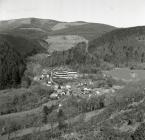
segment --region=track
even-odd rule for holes
[[[51,129],[52,128],[51,124],[47,124],[39,127],[33,127],[21,130],[19,130],[10,134],[11,135],[5,134],[7,135],[0,136],[0,140],[8,140],[8,136],[9,138],[10,139],[20,137],[30,134],[34,134],[40,132],[46,131]],[[84,116],[84,121],[86,122],[88,121],[93,117],[101,113],[104,109],[99,110],[93,111],[83,114]],[[66,122],[73,123],[77,122],[79,120],[80,116],[80,115],[77,116],[68,120],[66,120]],[[56,124],[53,124],[53,128],[56,128],[58,125],[58,123],[54,123]]]

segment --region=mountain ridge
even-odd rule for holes
[[[64,31],[69,33],[67,34],[71,33],[70,32],[69,28],[73,28],[70,30],[74,30],[73,27],[77,27],[78,26],[77,30],[76,29],[75,31],[77,35],[79,34],[78,31],[76,31],[80,29],[81,33],[84,28],[92,28],[89,26],[94,26],[92,27],[93,29],[98,28],[99,30],[98,26],[100,27],[102,24],[102,30],[104,33],[103,27],[105,27],[106,28],[105,30],[105,31],[109,31],[115,28],[115,27],[112,26],[99,23],[91,23],[83,21],[69,22],[58,21],[49,19],[30,18],[29,18],[20,18],[22,19],[17,19],[2,21],[0,21],[0,32],[8,32],[8,33],[12,32],[12,33],[19,30],[19,29],[23,28],[27,29],[32,28],[40,29],[46,32],[48,36],[49,35],[55,35],[51,32],[62,30],[63,33],[63,29],[67,29]],[[82,29],[81,28],[82,25],[87,25]],[[98,29],[94,30],[97,31],[97,30]],[[92,32],[92,31],[93,30],[89,31]],[[19,31],[22,32],[24,31]],[[106,27],[108,27],[107,29]],[[62,32],[61,34],[63,34]],[[29,35],[28,33],[27,35]],[[68,31],[67,30],[68,28]]]

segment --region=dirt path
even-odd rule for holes
[[[33,127],[21,130],[19,130],[10,134],[9,139],[15,138],[18,137],[22,137],[22,136],[34,133],[36,133],[49,130],[51,129],[51,125],[50,124],[46,124],[46,125],[39,127]],[[84,114],[85,118],[84,119],[85,122],[89,121],[91,118],[97,115],[103,111],[105,109],[101,109],[101,110],[89,112]],[[80,115],[77,116],[68,120],[66,120],[66,122],[70,122],[73,123],[77,122],[80,117]],[[8,140],[8,134],[6,135],[0,136],[0,140]],[[56,123],[54,125],[53,123],[53,128],[55,128],[59,125]]]
[[[53,105],[56,105],[57,104],[57,100],[52,100],[54,101],[50,101],[46,103],[41,105],[40,107],[32,109],[32,110],[25,111],[21,112],[13,113],[2,115],[0,115],[0,119],[13,118],[20,117],[18,118],[23,117],[24,117],[28,115],[36,114],[40,113],[43,107],[44,105],[45,107],[45,105],[49,107]]]

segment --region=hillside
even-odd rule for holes
[[[127,65],[132,62],[137,62],[141,63],[145,61],[145,27],[143,26],[139,27],[137,27],[118,29],[114,30],[105,34],[100,37],[95,39],[89,43],[89,47],[88,49],[90,53],[97,57],[98,57],[103,60],[108,62],[113,63],[117,66],[119,64]]]
[[[9,87],[15,87],[21,83],[21,79],[26,68],[26,58],[37,53],[45,51],[45,49],[40,46],[36,41],[25,38],[15,36],[0,34],[0,72],[0,89],[6,88]]]

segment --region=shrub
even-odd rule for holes
[[[131,136],[133,140],[144,140],[145,138],[145,123],[142,123],[136,130],[132,136]]]

